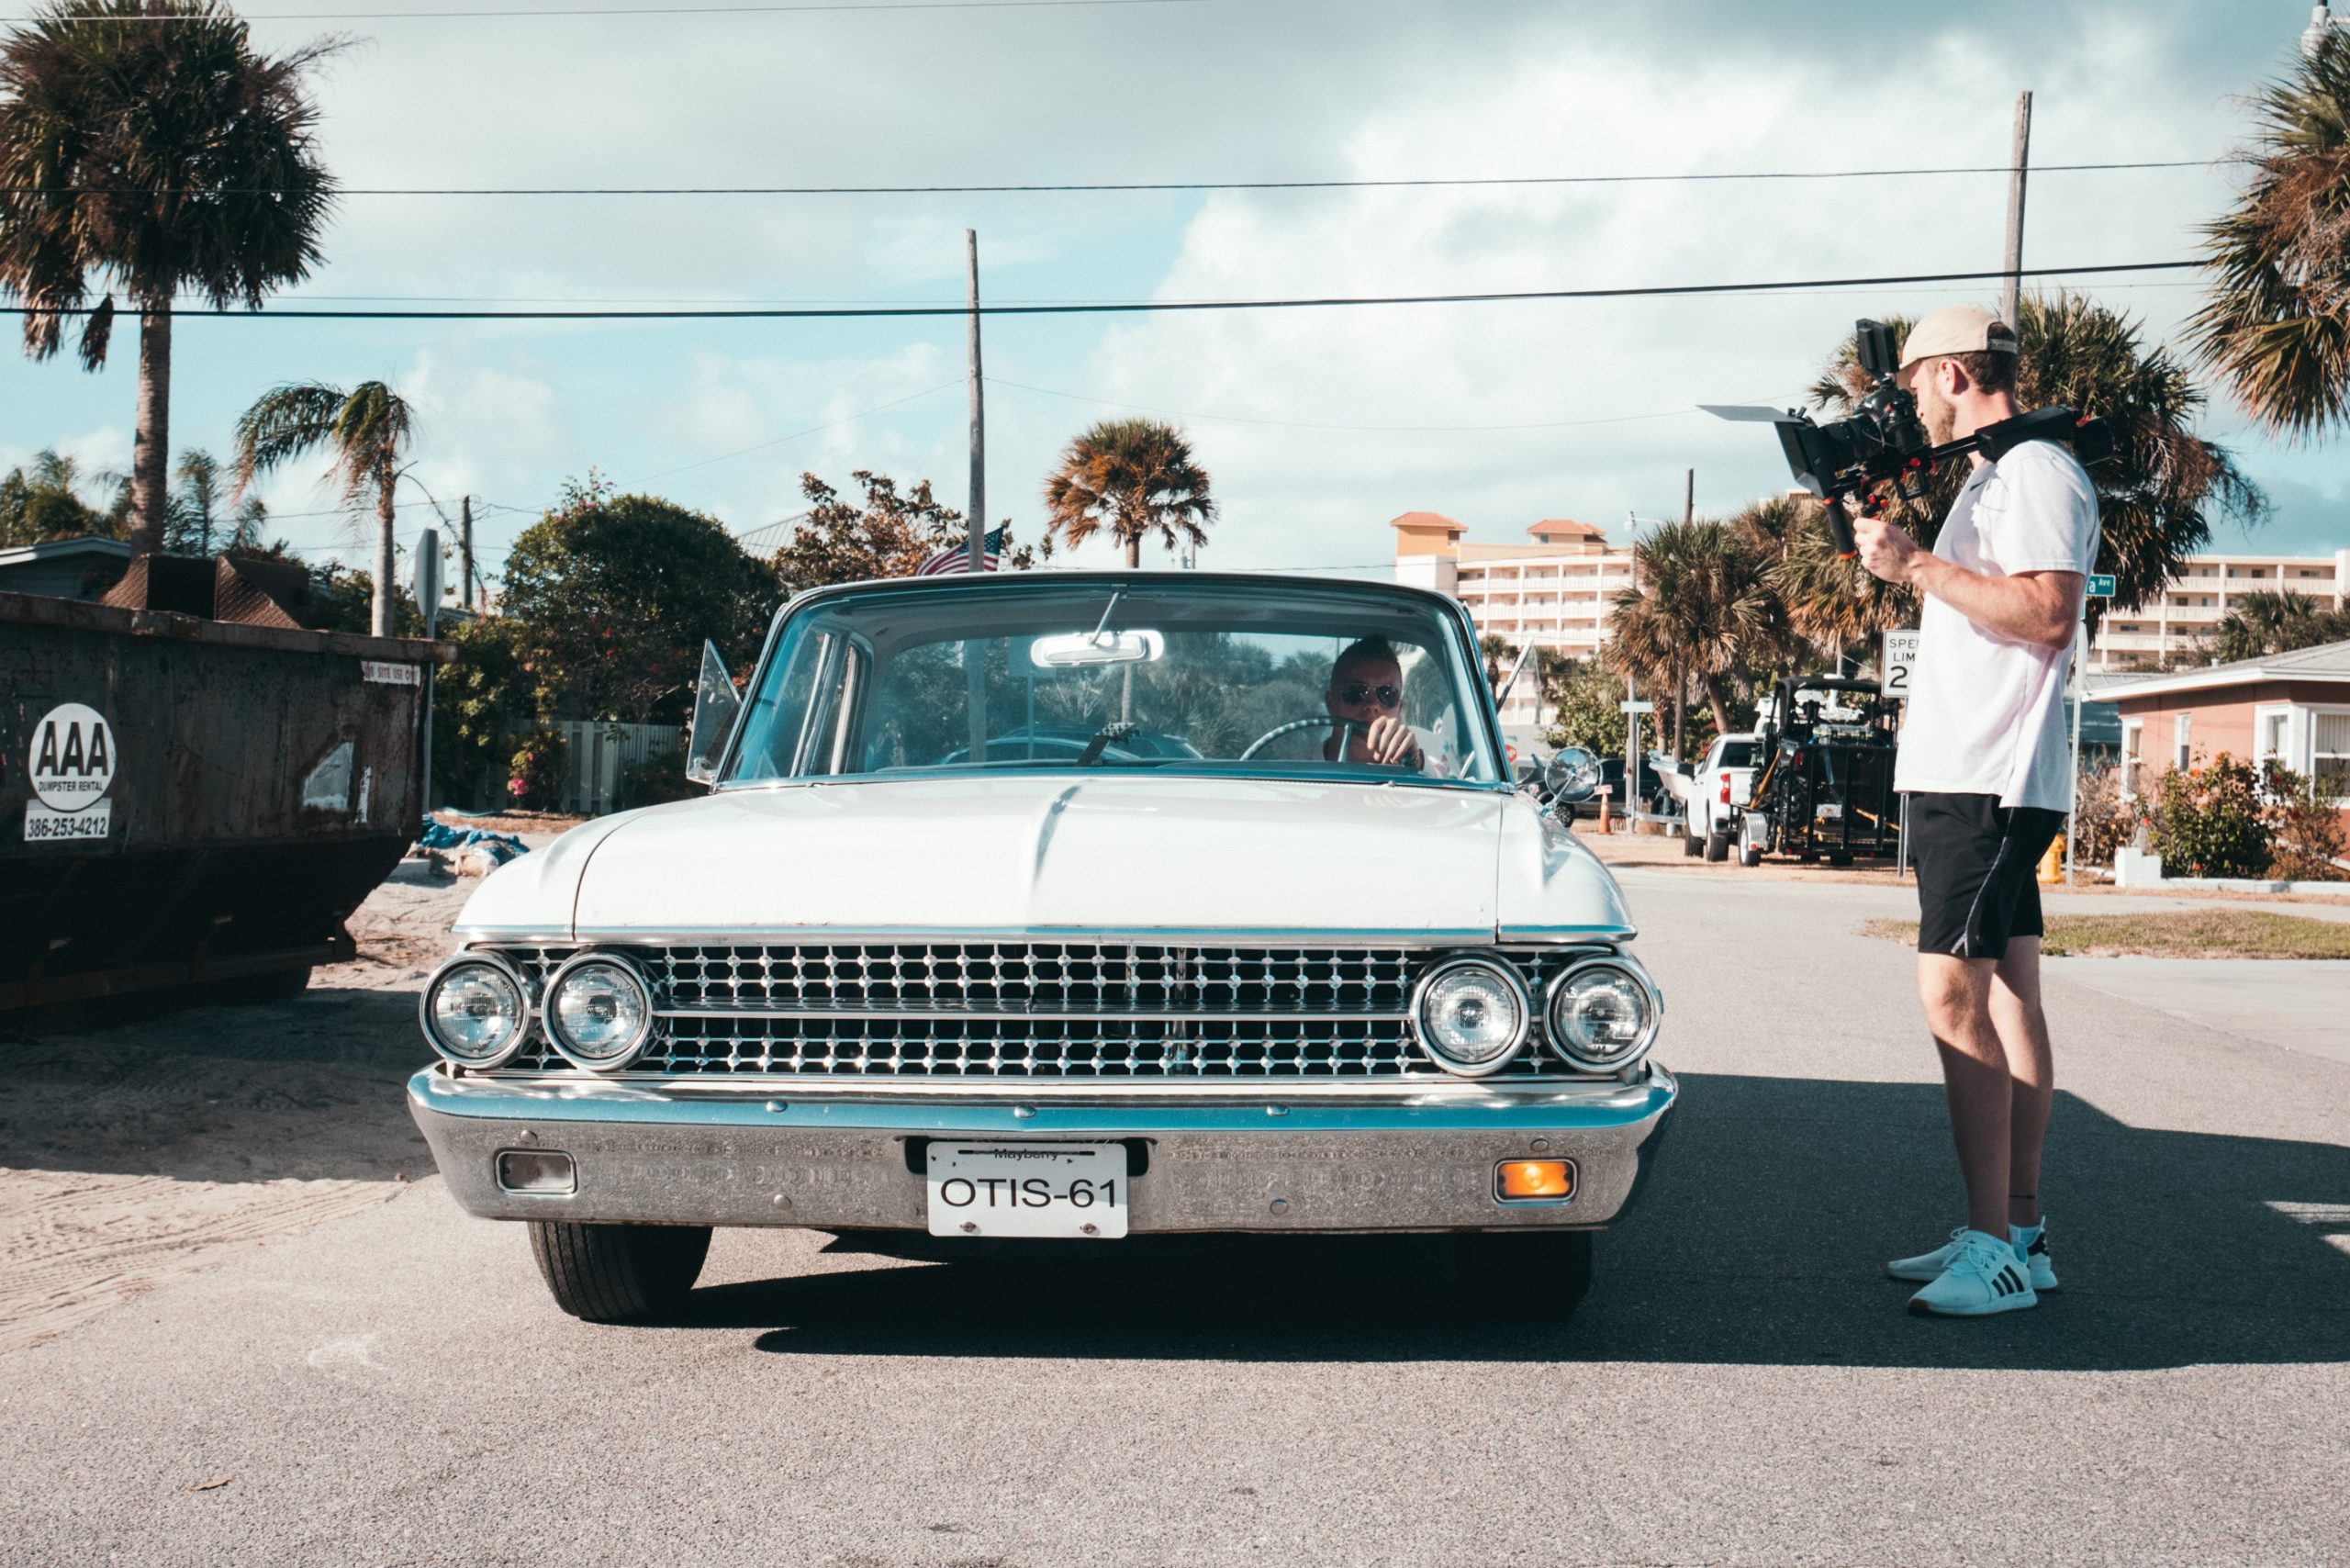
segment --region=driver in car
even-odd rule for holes
[[[1422,740],[1402,719],[1404,676],[1395,648],[1384,637],[1363,637],[1342,651],[1335,662],[1325,695],[1326,710],[1337,723],[1323,749],[1324,760],[1432,771]]]

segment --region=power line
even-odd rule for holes
[[[1329,179],[770,186],[763,185],[646,186],[362,186],[337,189],[337,196],[488,197],[671,196],[695,197],[1251,192],[1560,186],[1757,182],[1797,182],[2011,174],[2008,164],[1854,169]],[[0,187],[14,195],[157,196],[285,195],[281,187],[255,186],[186,188],[76,185]],[[2218,161],[2204,159],[2081,162],[2034,166],[2032,174],[2213,167]]]
[[[988,376],[989,384],[1088,404],[1154,413],[1180,419],[1303,430],[1404,433],[1444,433],[1500,432],[1572,428],[1673,418],[1699,411],[1693,406],[1652,412],[1574,420],[1517,423],[1432,425],[1332,423],[1195,412],[1098,398],[1062,391]]]
[[[241,12],[239,18],[247,21],[385,21],[711,16],[829,13],[972,11],[1088,7],[1126,7],[1209,4],[1214,0],[869,0],[864,4],[845,0],[805,0],[801,3],[654,6],[522,8],[413,11]],[[139,14],[125,16],[75,16],[54,19],[87,25],[116,23],[172,23],[194,19],[181,14]],[[0,19],[21,25],[46,18],[18,16]]]
[[[1382,296],[1348,296],[1243,299],[980,305],[979,314],[1000,316],[1169,313],[1649,297],[1677,297],[1886,286],[1895,285],[1981,281],[2015,275],[2003,268],[1942,273],[1727,283]],[[208,307],[173,310],[179,317],[288,320],[546,320],[589,321],[888,319],[959,317],[969,314],[969,306],[581,310],[577,309],[465,310],[242,309]],[[2023,275],[2043,277],[2198,269],[2206,263],[2192,260],[2028,268]],[[49,312],[17,305],[0,307],[0,315],[88,316],[95,307],[71,307]]]

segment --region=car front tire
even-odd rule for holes
[[[669,1317],[681,1306],[701,1271],[711,1238],[711,1227],[530,1221],[532,1250],[551,1294],[564,1312],[589,1323],[645,1324]]]

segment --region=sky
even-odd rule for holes
[[[633,0],[656,15],[491,16],[486,12],[625,6],[630,0],[267,0],[244,8],[265,50],[341,31],[353,41],[317,74],[324,159],[346,188],[319,269],[281,305],[960,303],[967,228],[978,231],[984,297],[1000,303],[1466,292],[1890,275],[1997,268],[2004,245],[2005,174],[1320,191],[792,196],[439,196],[356,194],[381,186],[1033,184],[1725,174],[2005,164],[2016,93],[2034,92],[2033,163],[2190,161],[2186,168],[2035,174],[2025,228],[2028,267],[2187,259],[2233,187],[2222,160],[2247,134],[2244,95],[2290,65],[2311,7],[2295,0],[1759,6],[1703,0],[1191,0],[721,14]],[[1997,297],[1989,283],[1744,296],[986,319],[988,512],[1036,537],[1044,477],[1067,442],[1094,420],[1144,412],[1181,424],[1210,474],[1220,510],[1203,566],[1383,571],[1397,513],[1433,509],[1498,542],[1549,516],[1594,521],[1623,538],[1628,517],[1678,515],[1690,468],[1699,512],[1722,514],[1788,483],[1769,432],[1707,418],[1700,402],[1794,403],[1855,318]],[[421,417],[402,542],[469,493],[487,566],[577,476],[670,498],[746,534],[800,511],[803,471],[846,489],[858,468],[967,499],[966,324],[945,319],[636,322],[181,320],[175,338],[173,446],[226,452],[237,413],[275,383],[389,381]],[[104,372],[0,353],[0,470],[53,446],[95,470],[128,465],[136,342],[127,325]],[[2216,394],[2203,420],[2276,503],[2255,532],[2222,524],[2213,545],[2326,554],[2350,544],[2350,446],[2275,442]],[[277,534],[315,560],[366,553],[314,469],[288,469],[264,484]],[[2148,343],[2177,343],[2199,296],[2190,273],[2067,280],[2140,320]],[[1114,564],[1102,542],[1072,558]]]

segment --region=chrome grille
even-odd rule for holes
[[[898,942],[614,946],[637,959],[655,989],[661,1030],[630,1072],[704,1077],[766,1075],[988,1081],[1226,1081],[1266,1079],[1449,1079],[1420,1049],[1408,1020],[1414,983],[1435,955],[1425,949],[1362,946],[1291,947],[1060,942]],[[1509,950],[1539,999],[1549,970],[1576,953],[1549,948]],[[504,949],[543,984],[575,948]],[[1540,1047],[1539,1027],[1511,1077],[1571,1075]],[[535,1037],[505,1071],[572,1071]]]
[[[770,1010],[968,1009],[1094,1014],[1179,1009],[1187,1012],[1403,1012],[1407,1004],[1413,956],[1402,950],[1364,948],[1290,949],[1057,943],[937,943],[810,946],[671,947],[644,954],[648,974],[674,1009]]]

